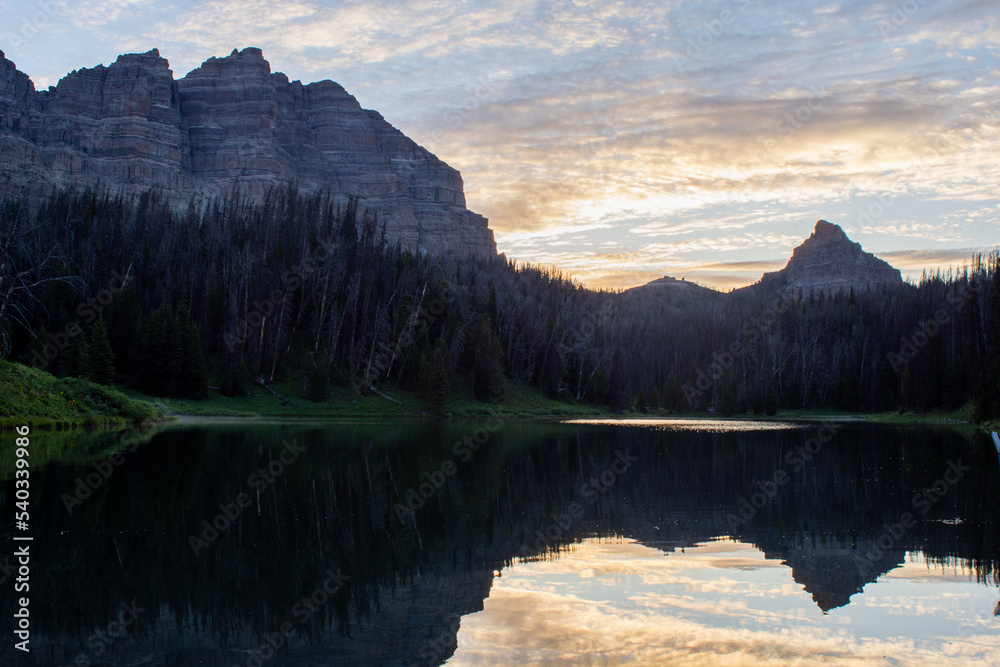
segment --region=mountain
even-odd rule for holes
[[[764,274],[759,285],[805,296],[823,291],[828,294],[848,291],[853,288],[857,292],[865,289],[883,286],[894,286],[903,284],[900,272],[886,262],[863,250],[859,244],[850,240],[840,226],[819,219],[812,234],[800,245],[794,249],[793,254],[784,268],[778,271]]]
[[[753,285],[737,289],[733,293],[760,289],[781,291],[797,296],[824,293],[848,292],[852,288],[857,292],[875,287],[903,285],[901,273],[886,262],[862,250],[860,244],[852,242],[840,226],[824,220],[818,220],[812,234],[794,250],[792,256],[782,270],[763,274],[761,280]],[[715,296],[720,292],[686,281],[665,276],[638,287],[632,288],[625,292],[649,295]]]
[[[486,218],[467,210],[461,174],[392,126],[377,112],[364,109],[343,87],[329,80],[304,85],[272,70],[259,48],[247,48],[222,58],[212,58],[176,81],[167,61],[155,49],[143,54],[121,55],[112,65],[74,71],[46,91],[36,91],[31,80],[0,52],[0,187],[43,197],[56,188],[102,185],[134,195],[156,187],[177,207],[234,192],[257,199],[274,186],[296,185],[304,193],[325,190],[343,200],[355,196],[386,225],[388,236],[417,251],[495,257],[496,245]]]
[[[677,279],[669,276],[665,276],[642,285],[625,290],[626,292],[648,296],[652,295],[683,298],[692,297],[719,296],[720,292],[683,279]]]

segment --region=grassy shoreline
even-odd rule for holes
[[[358,395],[348,388],[333,388],[329,399],[319,404],[298,396],[297,387],[276,382],[275,389],[288,399],[284,401],[255,385],[244,398],[227,397],[212,389],[209,398],[201,401],[154,397],[123,387],[111,388],[74,378],[57,378],[46,372],[15,363],[0,361],[0,432],[27,423],[35,429],[60,430],[80,428],[118,429],[145,423],[206,418],[233,420],[285,419],[298,420],[385,419],[435,418],[427,403],[412,392],[387,388],[382,394]],[[495,416],[509,418],[690,419],[733,419],[763,421],[844,421],[898,425],[940,425],[997,430],[998,424],[975,423],[971,404],[953,412],[924,414],[910,412],[860,413],[829,409],[782,410],[771,416],[748,414],[674,413],[663,411],[613,413],[608,407],[582,403],[573,403],[550,399],[539,390],[515,381],[508,381],[503,400],[494,404],[481,403],[470,397],[472,388],[456,382],[440,416],[447,418],[475,418]]]
[[[433,418],[437,416],[425,401],[412,392],[386,388],[380,391],[391,398],[372,393],[360,395],[348,388],[333,388],[327,401],[318,403],[297,396],[289,387],[276,383],[276,390],[291,401],[291,406],[259,387],[253,387],[248,396],[240,398],[227,397],[212,389],[209,398],[201,401],[152,397],[127,389],[121,389],[126,396],[153,403],[169,417],[282,418],[336,419],[343,418]],[[443,417],[452,418],[500,416],[507,418],[594,417],[610,417],[615,416],[608,408],[584,403],[571,403],[549,399],[536,389],[509,380],[503,399],[496,404],[483,403],[468,397],[472,391],[454,390],[445,405]]]
[[[806,410],[781,410],[772,416],[752,414],[713,414],[705,412],[627,411],[618,415],[606,407],[583,403],[570,403],[547,398],[539,390],[509,380],[504,398],[496,404],[482,403],[468,397],[468,392],[454,391],[444,405],[444,418],[471,418],[497,416],[508,418],[596,418],[613,420],[660,419],[722,419],[789,422],[800,421],[844,421],[898,425],[940,425],[960,427],[986,427],[973,421],[971,405],[953,412],[924,414],[912,412],[859,413],[832,409]],[[380,419],[435,418],[425,402],[412,393],[389,389],[384,390],[393,400],[373,394],[361,396],[345,388],[332,390],[329,401],[316,403],[300,398],[292,398],[294,406],[286,405],[259,387],[249,397],[230,399],[213,390],[206,401],[154,398],[124,389],[126,395],[154,402],[169,418],[284,419]]]
[[[120,429],[142,424],[161,421],[166,417],[162,411],[150,403],[127,396],[116,389],[76,378],[58,378],[44,371],[16,363],[0,361],[0,431],[11,430],[17,426],[28,424],[33,430]]]

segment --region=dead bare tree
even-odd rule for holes
[[[75,276],[61,274],[60,269],[65,269],[65,260],[59,246],[51,246],[42,251],[41,243],[34,243],[36,227],[26,226],[27,212],[19,201],[5,203],[0,217],[0,234],[0,357],[6,356],[10,349],[10,321],[16,321],[28,331],[32,330],[25,307],[26,302],[33,301],[44,311],[45,305],[35,292],[49,283],[60,282],[67,283],[75,287],[82,287],[84,282]]]

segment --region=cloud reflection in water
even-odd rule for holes
[[[457,651],[447,665],[551,665],[682,664],[705,665],[818,664],[879,665],[1000,664],[1000,622],[991,614],[998,591],[975,582],[975,576],[958,568],[928,563],[921,554],[909,553],[905,564],[867,587],[847,605],[824,614],[781,562],[769,560],[754,546],[724,539],[667,554],[634,541],[588,539],[553,560],[517,563],[496,580],[483,611],[462,618]]]

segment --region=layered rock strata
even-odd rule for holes
[[[339,198],[356,197],[386,225],[388,236],[417,251],[495,257],[496,245],[485,218],[467,210],[461,174],[396,129],[375,111],[365,110],[342,86],[328,80],[305,85],[271,69],[259,48],[247,48],[223,58],[212,58],[181,79],[175,79],[167,61],[156,51],[121,56],[111,65],[73,71],[48,91],[36,91],[30,79],[0,53],[0,186],[43,197],[57,188],[103,185],[130,195],[157,188],[176,206],[184,207],[195,198],[225,196],[238,189],[241,195],[259,197],[270,188],[294,184],[303,192],[327,191]]]

